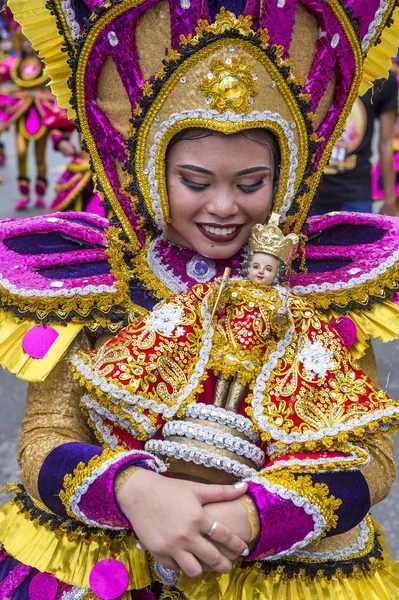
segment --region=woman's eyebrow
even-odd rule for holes
[[[271,168],[266,166],[255,166],[257,167],[253,167],[239,171],[235,174],[239,176],[253,173],[268,170],[266,171],[271,171]]]
[[[177,165],[181,168],[182,168],[196,172],[208,175],[213,175],[215,174],[211,171],[201,167],[195,165],[187,164],[181,164]]]

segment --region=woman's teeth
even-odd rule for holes
[[[237,230],[237,226],[220,228],[220,227],[209,226],[207,225],[202,225],[203,228],[207,231],[212,234],[223,236],[225,236],[233,233]]]

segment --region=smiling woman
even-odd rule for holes
[[[165,238],[184,247],[190,248],[209,258],[228,258],[236,254],[248,240],[252,226],[256,223],[265,222],[272,206],[278,171],[278,147],[272,135],[266,131],[258,130],[228,135],[199,129],[191,129],[178,134],[170,143],[166,157],[166,176],[171,222],[166,224],[163,231]]]
[[[112,227],[103,218],[69,214],[0,223],[0,363],[30,381],[19,454],[23,483],[15,487],[16,498],[0,510],[0,597],[12,600],[207,600],[378,600],[399,599],[399,567],[388,557],[368,509],[388,494],[395,473],[389,434],[399,430],[399,405],[376,390],[352,361],[366,352],[369,335],[399,336],[399,308],[392,293],[399,288],[399,227],[392,217],[346,215],[305,220],[318,182],[362,81],[384,75],[379,63],[397,52],[396,0],[294,0],[229,0],[230,13],[222,0],[34,0],[8,0],[18,20],[41,54],[61,107],[71,103],[90,156],[98,185],[113,213]],[[258,256],[267,253],[284,262],[291,257],[286,242],[304,232],[309,237],[295,273],[291,271],[292,297],[283,286],[245,280],[250,250],[255,253],[253,277],[279,282],[283,270]],[[351,354],[343,347],[344,341],[328,321],[340,327]],[[255,222],[256,244],[246,245]],[[50,351],[48,333],[57,338]]]

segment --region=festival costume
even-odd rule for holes
[[[43,65],[38,56],[26,56],[10,55],[2,60],[0,66],[0,83],[10,82],[7,86],[3,86],[0,95],[0,133],[15,123],[16,129],[16,140],[18,164],[18,174],[19,190],[22,196],[16,205],[16,209],[21,210],[25,208],[29,201],[30,191],[30,179],[28,169],[28,156],[29,144],[32,140],[35,145],[36,179],[35,188],[36,197],[35,206],[40,209],[45,205],[43,199],[47,186],[47,169],[45,153],[49,130],[44,123],[45,118],[56,109],[56,101],[50,90],[44,87],[48,82],[48,78],[43,73]],[[14,39],[18,36],[18,32],[15,32]]]
[[[94,174],[90,167],[90,158],[87,152],[81,150],[77,150],[75,155],[66,166],[64,171],[54,185],[55,195],[52,200],[49,207],[49,213],[69,210],[84,211],[105,217],[106,213],[101,200],[100,196],[95,189],[94,178]],[[69,140],[71,134],[75,129],[73,123],[69,120],[65,109],[59,109],[44,120],[45,125],[52,129],[51,138],[54,150],[58,150],[59,145],[62,140]]]
[[[207,302],[212,280],[231,267],[233,280],[245,276],[246,247],[228,260],[211,260],[166,241],[159,232],[169,219],[164,172],[165,150],[171,138],[184,128],[198,126],[228,133],[261,126],[275,133],[281,150],[281,175],[274,205],[285,233],[301,233],[315,188],[361,83],[382,75],[378,65],[396,51],[395,27],[386,30],[381,44],[375,45],[392,14],[394,3],[293,1],[229,3],[237,18],[216,3],[144,1],[78,5],[13,0],[11,8],[44,60],[60,105],[66,107],[70,93],[64,84],[68,78],[72,91],[72,104],[102,192],[116,217],[110,228],[105,219],[82,213],[68,213],[0,223],[2,274],[0,281],[1,317],[1,364],[31,382],[20,448],[23,486],[15,486],[16,498],[0,512],[0,538],[4,545],[0,566],[0,597],[33,598],[41,586],[63,600],[98,597],[149,598],[160,593],[160,573],[145,552],[136,547],[137,540],[117,504],[114,491],[129,468],[147,468],[163,474],[169,465],[158,456],[172,438],[201,436],[202,452],[171,446],[179,463],[249,480],[249,495],[258,511],[258,536],[247,561],[238,561],[229,575],[211,573],[192,581],[182,576],[161,591],[165,599],[252,598],[370,599],[399,597],[399,570],[387,554],[367,510],[388,494],[394,471],[388,434],[397,430],[397,404],[373,388],[352,360],[365,360],[369,335],[389,340],[399,335],[397,303],[399,234],[395,219],[383,216],[341,214],[311,218],[306,225],[307,242],[291,279],[294,321],[271,350],[256,377],[248,414],[242,401],[236,412],[213,405],[208,349],[212,320]],[[275,404],[268,396],[272,382],[298,393],[313,385],[310,373],[328,379],[328,394],[316,405],[304,396],[293,410],[289,397]],[[129,331],[143,323],[144,359],[129,354]],[[313,334],[329,338],[321,366],[314,359]],[[308,319],[303,349],[285,337],[303,324]],[[193,341],[188,353],[170,358],[180,335]],[[341,338],[326,322],[335,320],[343,338],[352,337],[351,358],[345,352]],[[98,337],[98,353],[91,355],[89,337]],[[115,337],[106,345],[99,336],[105,332]],[[173,304],[178,293],[185,295],[181,306]],[[64,41],[70,54],[69,63],[61,49]],[[288,374],[283,362],[297,365]],[[148,313],[160,299],[166,302]]]

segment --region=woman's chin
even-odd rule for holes
[[[199,244],[195,246],[196,252],[207,258],[215,260],[219,260],[226,259],[233,257],[242,248],[243,244],[235,242],[233,243],[224,244],[215,242],[211,244]]]

